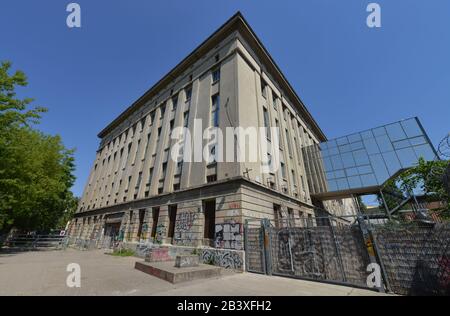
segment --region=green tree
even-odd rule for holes
[[[27,86],[27,81],[24,72],[17,71],[11,76],[8,72],[11,66],[10,62],[2,62],[0,68],[0,231],[6,231],[13,227],[26,230],[45,230],[55,227],[67,208],[73,207],[73,195],[69,190],[75,179],[73,175],[74,165],[73,151],[65,148],[59,136],[47,135],[33,128],[33,124],[39,123],[40,115],[47,110],[41,107],[27,108],[33,100],[28,98],[22,99],[17,98],[15,92],[16,86]]]
[[[66,208],[63,213],[61,217],[59,219],[56,228],[60,229],[64,229],[69,221],[72,219],[76,211],[79,202],[79,198],[72,195],[66,198]]]
[[[446,207],[441,210],[444,217],[449,218],[450,212],[450,197],[445,187],[444,178],[450,161],[441,160],[427,161],[422,158],[420,158],[417,165],[403,172],[397,177],[391,180],[387,185],[389,187],[394,187],[396,191],[402,194],[409,192],[414,188],[422,191],[428,201],[441,201],[446,202]]]

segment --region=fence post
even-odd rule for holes
[[[344,282],[347,282],[347,280],[343,263],[342,258],[339,247],[335,232],[333,225],[332,217],[329,221],[330,226],[334,242],[336,253],[338,257],[339,266],[340,266],[343,279]]]
[[[369,258],[370,263],[375,263],[380,265],[382,276],[383,274],[383,279],[385,285],[389,288],[387,285],[386,281],[387,279],[385,275],[384,270],[382,267],[382,263],[378,260],[377,260],[374,247],[373,239],[367,226],[364,217],[360,215],[359,214],[357,218],[359,225],[360,229],[363,236],[363,238]],[[383,293],[385,292],[384,287],[384,285],[381,285],[378,289],[378,291]],[[369,218],[369,222],[370,224],[370,220]]]
[[[249,254],[248,247],[248,224],[249,220],[247,219],[245,219],[244,224],[244,260],[245,268],[244,266],[245,271],[248,271],[248,252]]]
[[[377,243],[373,233],[372,227],[370,223],[370,218],[368,222],[369,223],[368,227],[368,231],[371,238],[373,242],[373,246],[375,251],[376,258],[378,261],[380,265],[381,270],[383,277],[384,282],[386,287],[389,292],[393,292],[392,291],[388,278],[384,264],[382,258],[381,258]]]
[[[266,218],[261,220],[261,228],[263,239],[263,261],[266,275],[272,275],[272,267],[271,252],[271,248],[270,227],[270,221]]]

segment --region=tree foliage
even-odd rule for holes
[[[422,191],[428,201],[441,201],[446,202],[446,208],[442,210],[445,217],[449,217],[450,209],[450,197],[446,189],[444,178],[450,161],[442,160],[427,161],[422,158],[420,158],[417,165],[403,172],[397,177],[389,181],[386,185],[387,188],[393,188],[396,192],[406,196],[407,193],[414,189]]]
[[[8,72],[11,66],[10,62],[2,62],[0,68],[0,231],[15,227],[26,230],[44,230],[56,227],[65,210],[73,206],[73,195],[69,190],[75,179],[73,175],[74,167],[73,151],[65,148],[59,136],[47,135],[33,128],[33,124],[39,123],[40,115],[47,110],[41,107],[27,108],[33,100],[28,98],[22,99],[17,98],[15,92],[16,86],[27,86],[27,79],[23,72],[17,71],[10,76]]]

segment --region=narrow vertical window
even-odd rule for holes
[[[189,111],[185,111],[187,112],[184,112],[183,122],[183,126],[186,128],[188,127],[189,115]]]
[[[267,86],[266,82],[262,79],[261,80],[261,92],[263,97],[266,98],[267,96]]]
[[[178,96],[174,96],[172,99],[173,106],[172,109],[174,111],[176,111],[177,106],[178,102]]]
[[[281,174],[283,179],[286,179],[286,167],[284,163],[282,161],[281,164]]]
[[[269,116],[268,112],[266,108],[265,109],[264,107],[263,112],[264,125],[266,129],[266,136],[269,140],[271,139],[270,130]]]
[[[287,145],[288,149],[288,153],[291,158],[292,156],[292,145],[290,141],[290,138],[288,130],[289,129],[285,129],[286,136],[286,140],[288,147]]]
[[[220,69],[218,68],[216,69],[212,72],[212,82],[213,84],[219,81],[220,79]]]
[[[138,179],[135,187],[137,190],[140,186],[142,179],[142,172],[139,172],[138,177]]]
[[[210,126],[217,127],[219,126],[219,113],[220,103],[220,99],[218,94],[217,94],[213,96],[212,95],[211,114],[211,119]]]

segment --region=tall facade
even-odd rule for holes
[[[237,13],[134,103],[99,133],[100,143],[94,163],[69,232],[71,236],[83,239],[96,238],[100,236],[118,236],[130,244],[145,240],[173,247],[195,247],[221,254],[232,254],[238,266],[243,254],[243,223],[261,218],[294,220],[314,215],[314,207],[309,188],[302,148],[325,141],[326,137],[241,14]],[[238,143],[241,139],[225,137],[223,147],[250,154],[255,151],[261,152],[260,138],[265,136],[268,146],[268,160],[275,149],[279,154],[279,166],[272,172],[264,172],[264,162],[258,154],[256,160],[233,161],[179,160],[172,159],[171,151],[178,141],[172,136],[177,127],[186,127],[192,136],[214,126],[224,131],[228,128],[278,127],[277,142],[273,142],[274,135],[268,129],[266,134],[257,133],[257,143]],[[207,139],[195,142],[193,138],[184,141],[193,142],[191,157],[200,151],[213,149]],[[336,212],[354,212],[354,203],[328,202]],[[226,149],[221,149],[223,156],[227,155]]]

